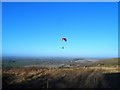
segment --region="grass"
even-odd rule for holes
[[[63,69],[55,68],[51,69],[47,68],[38,68],[32,67],[34,68],[27,67],[29,68],[12,68],[8,70],[4,69],[3,70],[3,85],[4,89],[7,85],[7,87],[14,87],[21,88],[19,87],[36,88],[69,88],[89,88],[106,87],[110,87],[109,82],[107,82],[111,80],[105,78],[105,74],[109,74],[114,73],[118,74],[117,70],[115,71],[110,72],[106,70],[100,69],[100,68],[96,70],[95,68],[86,68],[88,69],[82,68],[61,68]],[[115,85],[113,85],[116,87],[119,87]],[[96,81],[95,79],[96,77]]]

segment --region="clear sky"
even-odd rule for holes
[[[3,3],[2,12],[3,10],[2,17],[2,41],[3,55],[7,56],[11,55],[12,56],[54,56],[83,57],[117,57],[118,55],[118,3],[92,3],[94,2],[88,3],[55,3],[42,3],[38,2],[40,3]],[[60,41],[61,37],[66,37],[68,41],[64,42]],[[62,46],[66,47],[64,48],[66,49],[61,49]]]

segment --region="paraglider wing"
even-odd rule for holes
[[[68,40],[65,38],[61,38],[61,40],[66,42]]]

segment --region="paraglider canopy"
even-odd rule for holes
[[[67,39],[65,38],[61,38],[61,41],[65,41],[66,43]]]

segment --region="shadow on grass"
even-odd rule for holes
[[[15,87],[13,83],[14,81],[15,79],[16,81],[16,76],[13,74],[8,74],[6,73],[2,75],[2,88],[10,88]]]
[[[110,74],[106,74],[104,75],[106,80],[111,88],[120,88],[120,73],[108,73]]]

